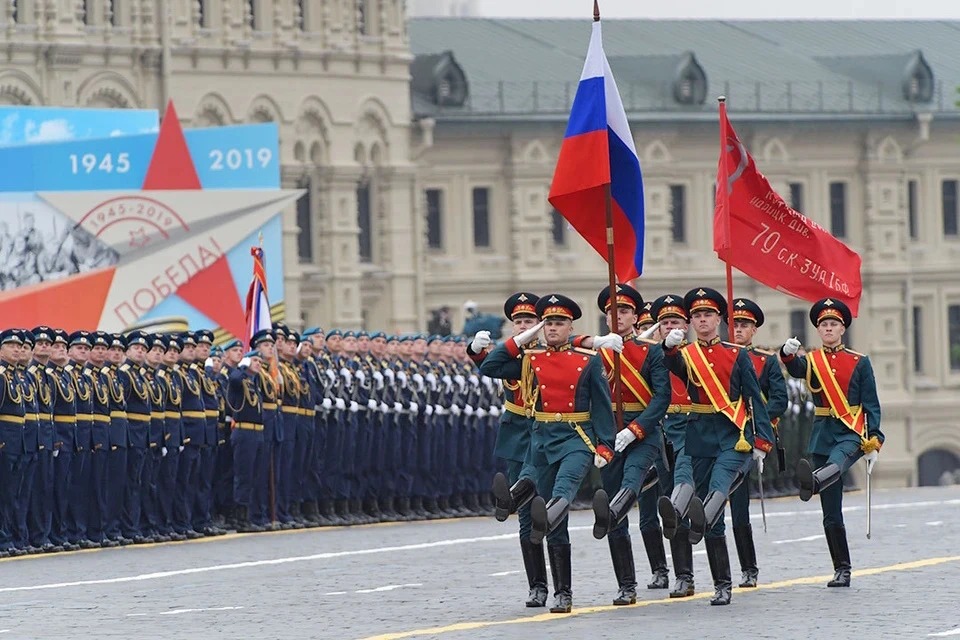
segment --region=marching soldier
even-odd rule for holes
[[[25,405],[23,397],[23,388],[17,368],[23,341],[21,333],[13,328],[0,332],[0,557],[25,555],[26,551],[15,546],[14,541],[17,524],[17,499],[23,475]]]
[[[271,500],[276,508],[277,490],[283,462],[282,451],[285,433],[280,404],[281,391],[271,369],[276,359],[276,333],[271,329],[263,329],[252,337],[249,345],[251,350],[257,350],[261,357],[262,362],[259,372],[261,389],[263,424],[263,444],[262,453],[257,458],[259,466],[257,470],[255,500],[250,512],[253,523],[267,530],[280,530],[280,523],[274,523],[271,511]]]
[[[835,571],[834,579],[828,582],[828,587],[850,587],[851,563],[842,512],[842,474],[862,457],[866,457],[868,474],[872,472],[885,437],[881,430],[881,411],[872,364],[866,355],[847,349],[843,343],[843,335],[852,322],[851,311],[842,301],[826,298],[812,305],[809,316],[821,339],[822,347],[803,355],[798,354],[800,343],[796,338],[789,338],[780,349],[781,357],[790,375],[795,378],[805,379],[815,398],[815,419],[809,447],[811,461],[799,460],[797,471],[801,500],[808,501],[815,493],[820,495],[825,534]]]
[[[178,452],[175,492],[173,503],[173,527],[177,534],[185,536],[189,539],[197,539],[204,536],[192,528],[194,506],[197,501],[197,494],[200,484],[200,465],[201,447],[205,441],[206,427],[206,414],[200,374],[195,366],[196,348],[196,341],[193,333],[185,332],[178,336],[182,348],[177,361],[169,373],[178,377],[181,394],[180,413],[181,439],[177,448]]]
[[[90,497],[87,516],[87,538],[100,547],[114,547],[119,545],[106,535],[107,523],[107,467],[108,463],[111,419],[110,412],[110,392],[109,383],[102,371],[105,367],[106,359],[111,340],[108,334],[99,331],[91,334],[91,348],[82,372],[89,382],[93,409],[92,442],[89,458],[90,470]]]
[[[757,329],[763,325],[764,315],[758,304],[746,298],[739,298],[733,302],[731,315],[734,325],[734,342],[747,350],[755,369],[773,432],[776,437],[776,424],[787,409],[787,393],[782,371],[775,353],[755,348],[752,343]],[[749,510],[749,482],[746,476],[740,486],[730,494],[730,504],[734,536],[742,573],[741,588],[757,587],[758,569]],[[764,481],[759,477],[758,482]]]
[[[70,334],[68,352],[70,361],[64,369],[74,387],[76,402],[76,426],[75,447],[71,471],[71,488],[69,501],[68,538],[71,543],[84,549],[95,548],[100,546],[89,539],[87,530],[89,503],[91,497],[90,482],[92,471],[92,463],[94,411],[93,388],[90,382],[82,372],[87,361],[92,343],[91,334],[86,331],[76,331]],[[101,437],[104,434],[98,433],[98,444],[102,442]]]
[[[753,458],[761,466],[764,456],[772,449],[774,439],[754,368],[747,351],[734,344],[722,342],[718,335],[719,326],[727,311],[726,300],[714,289],[698,288],[686,293],[684,304],[697,336],[697,341],[680,348],[685,335],[680,329],[671,330],[664,341],[665,363],[672,372],[685,381],[693,403],[685,443],[685,453],[690,456],[698,499],[690,503],[690,537],[694,544],[706,535],[707,554],[716,590],[710,605],[728,605],[731,597],[731,581],[728,552],[724,532],[723,514],[727,499],[736,482],[746,476]],[[676,529],[676,513],[660,511],[665,520],[671,519],[670,528]]]
[[[46,371],[54,336],[53,330],[45,326],[38,326],[31,331],[34,341],[33,359],[28,367],[27,372],[32,378],[37,393],[40,429],[35,477],[28,510],[28,526],[30,545],[45,552],[63,551],[51,542],[50,537],[54,504],[54,474],[53,457],[55,433],[53,418],[55,398],[55,379]]]
[[[653,302],[647,300],[638,311],[636,328],[638,333],[642,333],[651,328],[656,321],[653,314]]]
[[[694,495],[691,459],[685,453],[684,446],[688,416],[691,410],[691,401],[684,381],[670,372],[671,401],[663,421],[663,430],[668,455],[662,465],[660,504],[665,514],[663,532],[670,544],[676,582],[669,595],[673,598],[690,597],[695,593],[692,551],[689,534],[689,521],[685,519],[686,510],[676,514],[671,495],[679,505],[686,495],[687,505]],[[656,299],[651,306],[651,316],[659,326],[658,332],[661,340],[674,329],[678,329],[686,336],[688,329],[687,313],[683,305],[683,297],[675,294],[667,294]],[[658,504],[654,492],[644,492],[640,502],[640,522],[656,521]],[[685,485],[682,496],[676,492],[675,486]],[[685,338],[680,343],[681,348],[687,343]],[[667,526],[668,521],[673,528]]]
[[[533,422],[533,416],[526,410],[519,380],[504,379],[502,383],[508,396],[504,401],[494,450],[496,457],[506,462],[507,472],[495,474],[493,482],[493,492],[495,496],[495,518],[501,522],[506,521],[510,513],[518,512],[520,546],[529,589],[526,605],[530,607],[544,607],[548,596],[547,574],[542,542],[537,544],[531,542],[530,502],[536,494],[536,475],[532,464],[524,465],[528,460]],[[509,297],[504,304],[504,314],[511,323],[513,335],[517,336],[537,326],[536,304],[540,297],[530,292],[518,292]],[[481,366],[488,354],[486,350],[492,343],[489,331],[479,331],[467,348],[468,355]]]
[[[481,366],[481,372],[491,377],[520,381],[526,411],[531,411],[535,421],[531,442],[531,460],[538,472],[538,495],[531,501],[531,541],[537,544],[547,535],[555,595],[551,613],[570,613],[572,605],[570,540],[566,524],[571,503],[592,462],[601,469],[613,459],[614,433],[610,394],[600,357],[593,351],[570,345],[574,321],[581,317],[580,307],[572,300],[559,294],[550,294],[538,300],[535,308],[541,323],[508,340],[489,355]],[[543,328],[546,346],[524,349]],[[546,503],[543,496],[550,496],[550,503]]]
[[[183,518],[182,495],[179,490],[178,476],[184,436],[182,412],[186,386],[179,369],[179,362],[185,346],[185,340],[176,335],[165,336],[166,348],[162,363],[157,370],[157,375],[163,386],[165,400],[164,421],[164,429],[156,488],[156,501],[159,506],[160,523],[158,525],[158,533],[178,542],[187,539]]]
[[[234,456],[234,503],[237,509],[238,532],[262,532],[264,528],[250,521],[250,508],[255,498],[257,458],[262,455],[264,438],[262,387],[261,375],[262,359],[259,350],[251,350],[245,354],[237,367],[230,372],[226,403],[232,417],[232,430],[230,438]]]
[[[300,398],[302,392],[299,373],[293,362],[298,341],[298,336],[282,323],[274,323],[273,327],[276,335],[276,346],[278,367],[282,382],[279,402],[282,415],[284,436],[279,455],[275,456],[279,469],[276,486],[276,502],[277,516],[282,529],[303,529],[305,524],[298,522],[293,506],[297,503],[298,497],[294,487],[296,481],[294,474],[303,470],[297,468],[299,449],[303,444],[297,441],[300,412]]]
[[[107,513],[105,527],[105,536],[123,546],[133,544],[133,540],[123,535],[121,526],[125,492],[125,484],[128,462],[128,449],[130,445],[129,420],[123,384],[119,374],[126,348],[126,342],[120,334],[111,334],[106,366],[101,370],[106,379],[110,398],[110,410],[109,451],[107,459],[106,479],[107,489]]]
[[[159,375],[168,351],[169,339],[159,334],[150,334],[150,348],[146,355],[145,377],[149,383],[148,388],[151,410],[151,419],[148,434],[148,448],[144,465],[142,494],[141,527],[147,542],[167,542],[173,538],[161,530],[167,528],[164,522],[163,511],[160,501],[160,483],[163,460],[166,454],[167,416],[166,409],[169,403],[167,384],[165,378]],[[171,420],[178,414],[171,413]]]
[[[312,354],[304,365],[314,370],[317,377],[317,400],[315,418],[315,431],[312,458],[312,474],[318,519],[321,525],[332,525],[340,522],[335,512],[334,502],[330,487],[331,485],[326,464],[328,447],[332,444],[331,425],[336,419],[333,409],[334,405],[332,383],[326,374],[329,369],[327,364],[329,355],[325,348],[325,335],[321,327],[308,328],[302,336],[311,343]]]
[[[295,353],[295,361],[303,387],[301,397],[298,438],[302,445],[299,461],[299,472],[294,473],[294,480],[297,484],[301,521],[310,528],[326,524],[326,520],[320,516],[318,501],[318,491],[321,469],[318,465],[317,447],[323,448],[323,440],[318,440],[321,431],[317,413],[323,411],[323,390],[320,372],[313,357],[313,339],[305,332],[298,338]]]
[[[643,300],[639,292],[629,285],[618,283],[613,297],[608,286],[601,291],[597,301],[599,309],[607,315],[609,326],[624,338],[620,369],[624,429],[616,435],[615,458],[601,472],[604,487],[595,494],[593,504],[596,519],[593,532],[597,540],[607,536],[619,592],[612,604],[624,605],[636,603],[636,575],[627,515],[645,488],[656,488],[658,480],[656,462],[661,456],[661,423],[671,399],[669,374],[662,362],[662,351],[656,342],[638,338],[634,329]],[[660,525],[655,517],[641,532],[654,580],[647,588],[664,588],[669,585]],[[614,349],[606,348],[600,350],[610,388],[614,388]]]

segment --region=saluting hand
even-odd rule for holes
[[[545,321],[541,321],[540,323],[526,330],[513,338],[515,342],[518,346],[523,346],[533,341],[545,324]]]

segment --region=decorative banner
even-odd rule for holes
[[[0,313],[4,326],[33,326],[41,324],[70,329],[121,331],[140,325],[156,330],[187,326],[194,329],[220,327],[217,339],[244,335],[244,313],[242,304],[252,267],[249,249],[263,233],[265,249],[278,266],[282,264],[282,230],[278,214],[304,193],[297,190],[279,190],[278,138],[275,124],[214,128],[183,132],[171,107],[158,134],[4,148],[0,150],[2,161],[38,192],[0,194],[0,290]],[[81,171],[25,171],[22,167],[60,161],[79,156]],[[282,308],[283,286],[282,268],[274,268],[268,285],[274,302]],[[0,175],[4,190],[21,184]],[[104,184],[119,185],[104,191]]]
[[[73,191],[99,190],[108,191],[141,189],[144,185],[144,180],[159,139],[156,133],[30,145],[22,145],[0,148],[0,165],[5,168],[0,174],[0,192]],[[220,189],[279,188],[278,127],[274,122],[263,124],[205,128],[184,131],[191,161],[203,189]]]
[[[102,138],[114,136],[157,132],[159,124],[159,113],[155,110],[111,109],[90,109],[23,106],[0,106],[0,146],[79,139]]]

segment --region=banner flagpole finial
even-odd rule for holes
[[[599,22],[600,20],[600,13],[599,9],[598,0],[594,0],[593,11],[593,17],[595,22]]]
[[[725,103],[726,99],[726,96],[720,95],[717,99],[719,103]]]

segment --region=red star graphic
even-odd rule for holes
[[[176,294],[231,334],[242,339],[246,331],[246,318],[225,254],[207,268],[199,272],[178,288]],[[172,101],[170,101],[162,119],[156,145],[142,186],[142,190],[201,190],[202,186],[194,165]]]

